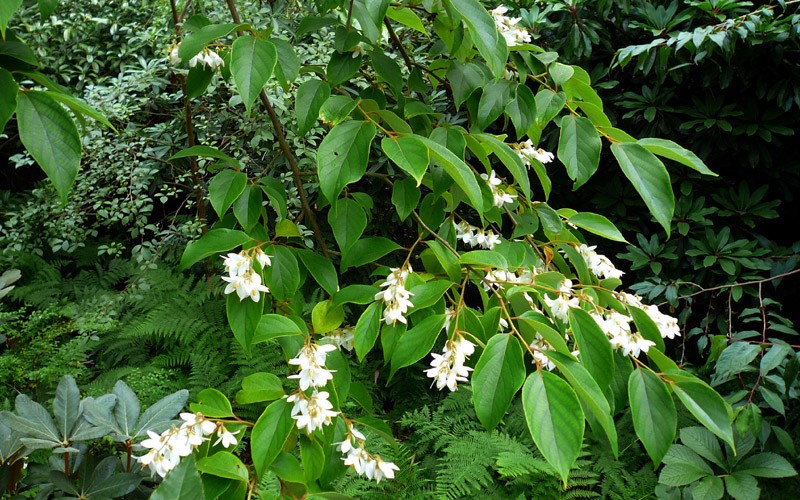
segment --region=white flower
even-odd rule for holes
[[[322,340],[328,340],[333,345],[341,350],[343,349],[351,352],[354,347],[354,333],[353,329],[348,327],[349,328],[338,328],[330,332],[326,336],[322,336]]]
[[[602,278],[620,278],[624,273],[616,268],[610,260],[605,255],[597,254],[595,251],[596,246],[589,246],[582,244],[575,248],[585,261],[589,270],[596,276]]]
[[[580,307],[580,300],[576,297],[572,297],[572,281],[566,278],[562,283],[556,298],[552,299],[546,294],[543,295],[543,300],[550,310],[553,316],[565,322],[569,321],[569,309]]]
[[[553,161],[554,157],[553,153],[548,152],[541,148],[535,148],[530,139],[519,144],[518,151],[520,158],[525,162],[527,166],[531,166],[531,160],[534,159],[543,164]]]
[[[254,302],[258,302],[261,297],[260,293],[269,293],[269,288],[262,284],[262,280],[261,275],[254,270],[252,264],[252,260],[249,251],[245,250],[239,253],[229,253],[222,259],[228,276],[223,276],[222,279],[228,283],[224,291],[225,294],[230,294],[236,292],[240,300],[250,297]],[[256,258],[263,268],[264,267],[271,264],[269,257],[257,247],[254,251]]]
[[[498,244],[502,242],[501,238],[490,229],[485,230],[472,226],[464,221],[457,223],[453,222],[456,232],[456,238],[466,244],[472,247],[480,246],[482,248],[492,250]]]
[[[248,272],[249,272],[252,266],[252,261],[246,254],[240,253],[228,253],[223,259],[223,264],[230,277],[244,276]]]
[[[505,6],[501,5],[490,11],[497,29],[505,39],[508,46],[511,47],[524,43],[531,42],[531,35],[525,30],[515,25],[522,19],[504,16],[508,10]]]
[[[333,370],[329,370],[325,368],[325,364],[327,353],[336,350],[336,346],[331,344],[320,345],[309,343],[301,348],[297,357],[291,359],[287,362],[292,365],[296,365],[300,367],[300,373],[287,377],[290,379],[299,379],[299,386],[302,391],[306,390],[310,387],[324,387],[328,381],[333,380]]]
[[[555,369],[555,365],[543,351],[553,350],[552,346],[539,334],[537,332],[535,339],[530,345],[531,349],[533,349],[533,356],[536,362],[547,370],[551,371]]]
[[[229,432],[224,426],[220,425],[217,432],[218,438],[213,444],[215,446],[221,443],[223,447],[227,449],[228,447],[237,445],[238,441],[235,435],[242,431],[239,430],[233,433]]]
[[[394,479],[394,470],[399,470],[398,466],[391,462],[386,462],[382,460],[379,456],[374,456],[374,462],[376,466],[374,470],[374,478],[378,484],[383,477]]]
[[[257,261],[258,261],[262,268],[264,268],[271,265],[271,261],[270,257],[259,248],[256,248],[255,253],[255,257]]]
[[[676,318],[662,313],[656,305],[644,305],[642,308],[658,327],[662,338],[667,338],[671,339],[681,335],[679,326]]]
[[[453,391],[457,390],[457,382],[468,382],[469,371],[474,370],[464,365],[464,363],[469,356],[474,353],[475,347],[471,342],[463,338],[460,334],[456,334],[452,339],[447,341],[443,350],[443,354],[432,353],[431,368],[425,370],[426,376],[435,380],[433,382],[440,391],[445,387]]]
[[[189,60],[189,67],[194,68],[199,64],[213,71],[214,70],[219,67],[224,66],[224,61],[213,49],[205,48],[200,52]]]
[[[217,424],[207,419],[200,413],[181,413],[180,417],[184,421],[180,427],[172,427],[166,430],[160,435],[148,430],[148,438],[139,443],[140,446],[149,450],[146,454],[136,458],[144,466],[148,466],[153,474],[157,474],[163,478],[171,470],[177,466],[181,458],[190,455],[196,447],[208,440],[207,436],[211,435],[217,428]]]
[[[182,61],[179,55],[179,48],[180,44],[174,44],[169,47],[169,53],[168,57],[169,63],[175,66],[179,66]]]
[[[308,434],[327,425],[331,424],[331,419],[339,414],[340,412],[332,410],[333,406],[329,399],[329,393],[325,391],[319,392],[315,390],[311,396],[307,396],[302,393],[296,393],[288,397],[286,401],[294,403],[291,413],[291,417],[296,420],[297,427],[301,430],[305,429]]]
[[[413,307],[413,303],[409,299],[413,294],[405,289],[405,279],[413,271],[409,265],[402,268],[392,268],[390,273],[387,278],[380,286],[385,289],[380,291],[374,296],[375,300],[382,300],[385,304],[383,315],[383,321],[388,324],[394,324],[398,321],[402,323],[407,324],[405,316],[409,308]]]
[[[655,345],[655,343],[645,339],[637,332],[632,332],[630,325],[632,318],[624,314],[611,310],[606,313],[605,318],[597,313],[591,313],[592,316],[604,332],[609,337],[609,341],[615,349],[621,350],[624,356],[632,355],[637,358],[641,352],[647,352],[650,346]]]
[[[502,180],[496,176],[496,174],[493,170],[490,175],[486,174],[481,174],[481,177],[488,183],[493,196],[493,204],[497,207],[501,207],[505,204],[512,203],[516,196],[508,193],[500,187],[502,184]]]

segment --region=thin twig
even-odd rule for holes
[[[691,285],[701,289],[699,291],[686,295],[679,296],[676,300],[685,299],[713,291],[749,285],[760,285],[760,284],[776,280],[795,274],[800,273],[800,268],[768,278],[758,280],[754,280],[723,285],[707,288],[703,288],[702,286],[692,282],[684,282],[686,281],[675,282],[676,285],[680,285],[684,284]]]

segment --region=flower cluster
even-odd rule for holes
[[[163,478],[171,470],[177,466],[181,458],[190,455],[195,447],[210,439],[210,435],[217,431],[218,438],[214,445],[221,443],[226,448],[237,445],[236,433],[229,432],[222,424],[218,424],[205,418],[202,414],[182,413],[179,415],[184,422],[178,427],[172,426],[160,435],[151,431],[147,431],[149,438],[142,441],[139,446],[150,449],[147,453],[136,459],[144,466],[148,466],[153,474],[157,474]]]
[[[453,222],[456,232],[456,236],[458,240],[473,247],[479,246],[484,249],[493,250],[494,246],[501,243],[501,238],[490,229],[485,230],[471,225],[464,221],[457,223]]]
[[[325,368],[327,353],[336,350],[336,346],[331,344],[319,345],[312,343],[306,343],[300,350],[297,357],[293,358],[288,361],[289,365],[297,365],[300,369],[299,373],[288,377],[290,379],[299,379],[299,386],[301,391],[304,391],[311,387],[316,388],[325,386],[327,382],[333,379],[333,370],[329,370]]]
[[[589,270],[596,276],[602,278],[620,278],[624,273],[616,268],[612,262],[605,255],[597,254],[595,251],[596,246],[589,246],[582,244],[575,248],[585,261]]]
[[[520,157],[527,166],[530,166],[532,158],[543,164],[553,161],[554,157],[553,153],[545,151],[544,149],[534,147],[530,139],[519,144],[517,150]]]
[[[642,337],[640,333],[636,332],[632,332],[630,325],[632,319],[626,315],[612,310],[603,315],[594,312],[592,316],[609,338],[609,341],[615,349],[620,349],[625,356],[632,355],[637,358],[641,352],[647,353],[650,347],[656,343]]]
[[[557,294],[556,298],[552,299],[547,294],[543,295],[543,299],[553,316],[565,322],[569,319],[568,313],[570,308],[575,308],[580,307],[580,300],[572,294],[572,281],[568,279],[564,279]]]
[[[202,51],[189,60],[189,67],[194,68],[199,64],[213,71],[220,67],[225,65],[224,60],[213,50],[205,47]],[[182,62],[179,52],[180,43],[170,45],[168,58],[170,63],[175,66],[179,66]]]
[[[325,391],[318,392],[315,388],[312,395],[308,396],[304,393],[300,391],[294,393],[287,398],[287,402],[295,404],[291,411],[291,416],[296,422],[297,427],[301,430],[305,429],[306,433],[311,434],[314,430],[323,428],[323,426],[331,424],[331,419],[339,414],[340,412],[332,410],[333,406],[329,399],[329,393]]]
[[[512,203],[517,196],[510,194],[500,187],[502,184],[502,180],[496,176],[495,172],[493,170],[490,175],[486,174],[481,174],[481,177],[488,183],[493,196],[493,204],[497,207],[503,207],[503,205]]]
[[[399,470],[398,466],[391,462],[384,462],[379,455],[375,455],[370,453],[364,448],[365,436],[359,431],[348,421],[347,423],[348,431],[344,441],[338,444],[338,450],[345,455],[342,459],[345,465],[350,466],[360,475],[364,475],[370,480],[374,479],[378,483],[385,477],[390,479],[394,478],[394,471]]]
[[[627,293],[621,293],[621,299],[624,304],[640,308],[652,319],[659,329],[662,338],[667,338],[671,339],[681,335],[679,326],[676,318],[665,314],[660,311],[657,306],[653,305],[644,304],[639,296]]]
[[[391,272],[380,286],[385,289],[379,292],[374,296],[375,300],[383,300],[385,304],[385,308],[383,314],[383,322],[394,325],[398,321],[407,325],[405,315],[413,304],[409,299],[413,294],[405,288],[405,281],[409,274],[413,272],[411,266],[406,265],[401,268],[391,268]]]
[[[343,349],[351,352],[354,347],[354,332],[352,328],[348,327],[341,327],[343,328],[338,328],[330,332],[325,336],[322,337],[322,340],[326,340],[341,350]]]
[[[490,11],[492,17],[498,30],[504,38],[509,47],[520,45],[531,41],[531,37],[528,31],[517,26],[521,18],[514,18],[506,16],[508,10],[505,6],[501,5]]]
[[[471,342],[463,338],[460,334],[456,334],[453,338],[447,341],[443,350],[443,354],[432,353],[431,368],[425,370],[427,377],[434,379],[437,389],[442,390],[445,386],[452,391],[457,390],[457,382],[467,382],[469,373],[473,369],[464,365],[467,358],[474,353],[475,347]]]
[[[224,264],[228,275],[221,278],[228,283],[224,291],[225,294],[236,292],[240,300],[250,297],[255,302],[259,301],[261,292],[268,293],[269,289],[263,285],[261,275],[253,269],[253,255],[262,268],[271,265],[271,259],[261,249],[257,248],[253,251],[244,250],[239,253],[229,253],[224,259]]]

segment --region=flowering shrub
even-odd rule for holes
[[[186,36],[166,51],[189,100],[228,83],[247,114],[266,111],[283,158],[270,169],[290,171],[302,205],[299,215],[288,212],[284,185],[246,171],[241,159],[209,145],[190,143],[168,161],[218,160],[206,192],[212,210],[201,237],[187,246],[180,263],[183,270],[205,261],[208,278],[225,288],[228,324],[245,353],[266,341],[281,349],[293,373],[283,379],[272,373],[256,373],[244,379],[234,405],[217,389],[202,390],[181,423],[135,444],[149,450],[137,460],[163,479],[154,495],[165,499],[174,491],[203,496],[224,490],[226,498],[246,498],[272,476],[292,495],[325,494],[348,469],[378,483],[404,469],[374,452],[362,428],[393,443],[392,431],[353,390],[349,367],[381,351],[383,362],[374,379],[388,384],[399,370],[417,370],[438,391],[470,387],[475,414],[488,431],[498,426],[515,400],[521,400],[525,423],[537,448],[565,484],[581,449],[586,425],[618,455],[619,441],[614,416],[629,404],[636,433],[655,465],[661,462],[675,438],[678,420],[673,394],[704,427],[735,450],[730,406],[710,387],[665,356],[665,340],[681,334],[676,319],[620,289],[622,272],[585,240],[587,234],[625,243],[625,236],[603,215],[553,207],[548,167],[557,157],[577,189],[597,173],[605,140],[624,175],[668,233],[675,201],[663,157],[713,176],[697,157],[673,142],[652,138],[638,139],[614,127],[585,70],[559,63],[557,55],[530,44],[531,36],[504,5],[489,10],[477,0],[404,5],[358,1],[317,3],[315,15],[301,21],[292,43],[241,20],[233,2],[228,2],[232,22],[216,22],[196,14],[181,23]],[[318,192],[308,189],[265,88],[279,86],[296,92],[295,123],[301,137],[320,121],[330,129],[315,149]],[[302,76],[296,50],[310,31],[332,30],[335,49],[325,67],[309,68]],[[547,127],[559,127],[558,148],[554,155],[537,144]],[[20,133],[29,150],[42,145],[26,140],[26,104],[18,108]],[[24,104],[35,94],[12,77],[14,95]],[[239,405],[259,405],[255,423],[237,416]],[[66,198],[70,181],[48,171]],[[499,133],[504,122],[515,132],[516,143]],[[308,242],[299,226],[300,219],[314,238]]]

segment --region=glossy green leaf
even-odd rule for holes
[[[718,176],[713,172],[707,167],[703,161],[692,152],[669,140],[654,138],[642,138],[636,142],[652,153],[672,160],[682,164],[702,174],[713,176]]]
[[[375,294],[378,292],[378,288],[367,285],[351,285],[340,289],[334,296],[332,301],[336,304],[352,303],[364,305],[373,302]]]
[[[325,123],[331,126],[337,125],[346,119],[356,107],[359,102],[348,96],[338,95],[332,95],[325,101],[319,111],[319,118]]]
[[[320,109],[325,102],[330,96],[330,87],[327,83],[317,79],[312,79],[301,84],[297,90],[295,104],[295,113],[297,118],[298,130],[297,132],[299,136],[304,136],[315,124],[319,116]]]
[[[22,4],[22,0],[5,0],[0,3],[0,36],[4,39],[8,23],[12,17]]]
[[[171,161],[175,159],[194,156],[203,157],[209,157],[219,159],[222,163],[239,167],[241,166],[240,162],[236,159],[226,154],[214,147],[202,145],[197,145],[182,150],[168,158],[167,161]]]
[[[684,405],[701,424],[735,449],[729,408],[720,395],[704,382],[692,376],[669,373],[663,376],[674,392]]]
[[[671,220],[674,212],[675,202],[669,175],[662,162],[649,151],[637,143],[623,142],[618,142],[611,145],[611,149],[625,175],[639,194],[656,220],[665,230],[669,237]]]
[[[370,122],[351,120],[336,125],[321,142],[317,152],[317,160],[320,188],[327,199],[331,201],[336,200],[338,195],[345,186],[362,178],[366,170],[370,146],[376,132],[375,126]]]
[[[195,98],[203,95],[211,82],[215,73],[215,71],[198,64],[197,66],[190,68],[190,69],[186,77],[186,92],[185,94],[187,98]]]
[[[379,332],[382,313],[382,302],[373,302],[365,311],[358,320],[354,330],[354,347],[359,360],[362,361],[368,352],[373,348]]]
[[[367,218],[363,207],[352,198],[345,198],[336,201],[329,211],[327,218],[332,229],[337,243],[342,253],[345,254],[361,236],[367,224]]]
[[[204,26],[184,37],[179,47],[178,54],[181,59],[185,63],[204,49],[206,45],[218,38],[226,36],[235,30],[244,29],[248,25],[239,25],[232,23],[224,23],[222,24],[212,24]]]
[[[410,301],[414,304],[415,311],[429,307],[434,305],[453,284],[452,282],[445,280],[434,280],[414,286],[409,290],[412,294]]]
[[[388,157],[403,170],[410,175],[416,180],[416,186],[420,185],[424,176],[427,171],[430,158],[428,147],[423,143],[413,136],[409,136],[391,137],[387,136],[381,142],[381,147]]]
[[[454,60],[450,65],[447,74],[447,78],[451,85],[454,101],[457,109],[467,100],[472,93],[486,83],[487,77],[477,64],[473,63],[460,63]]]
[[[529,87],[522,83],[517,85],[514,96],[505,108],[505,112],[509,117],[514,125],[517,139],[518,140],[525,136],[531,128],[536,122],[537,111],[535,98]]]
[[[349,250],[344,255],[342,259],[341,266],[343,270],[353,267],[357,267],[377,260],[389,253],[402,247],[390,239],[382,237],[368,237],[359,240],[351,246]]]
[[[303,332],[297,324],[289,318],[285,316],[277,314],[265,314],[260,317],[252,342],[254,344],[266,341],[273,338],[292,336],[302,336]]]
[[[271,256],[272,265],[267,267],[264,272],[264,281],[270,290],[270,294],[278,301],[290,300],[294,295],[300,285],[300,278],[298,262],[294,254],[289,248],[279,245],[275,245],[267,253]]]
[[[542,89],[535,95],[536,111],[537,115],[536,120],[538,127],[542,129],[561,112],[566,102],[566,98],[563,92],[554,92],[548,89]]]
[[[249,481],[249,474],[247,468],[238,457],[227,451],[220,451],[213,455],[205,457],[197,461],[197,470],[203,473],[234,480]]]
[[[274,44],[268,41],[248,35],[239,36],[233,43],[230,62],[232,77],[246,107],[248,116],[252,113],[253,105],[261,90],[272,75],[277,61],[277,51]]]
[[[522,399],[526,422],[535,444],[550,465],[557,471],[565,486],[571,468],[580,452],[585,427],[583,410],[575,392],[563,379],[548,371],[539,370],[529,375],[522,389]]]
[[[246,233],[240,231],[221,228],[222,229],[214,229],[210,231],[197,240],[188,244],[182,256],[180,266],[181,270],[186,269],[193,264],[206,257],[230,250],[252,240]]]
[[[531,195],[530,186],[530,181],[528,176],[528,172],[525,165],[518,154],[511,149],[506,143],[489,134],[481,134],[477,136],[486,148],[496,156],[511,173],[518,184],[523,194],[526,198],[530,199]]]
[[[465,193],[473,208],[480,213],[484,213],[483,200],[480,187],[475,175],[464,162],[447,148],[428,138],[418,136],[414,136],[426,145],[430,151],[431,159],[441,166],[445,171]]]
[[[306,436],[300,435],[300,454],[303,466],[304,476],[307,481],[312,481],[319,477],[322,473],[325,465],[325,453],[317,440]]]
[[[262,196],[262,190],[254,186],[246,184],[240,195],[233,203],[233,213],[245,231],[251,231],[258,223],[261,216],[263,199]]]
[[[77,175],[81,160],[81,143],[76,126],[67,112],[62,106],[45,93],[36,91],[29,91],[18,94],[16,113],[20,139],[27,150],[45,172],[60,196],[62,203],[66,203],[67,197]]]
[[[390,379],[398,369],[412,365],[430,353],[436,340],[444,326],[446,318],[444,314],[435,314],[427,317],[410,329],[405,332],[400,338],[392,355]]]
[[[423,34],[427,34],[421,20],[413,10],[407,7],[398,8],[398,7],[389,6],[386,12],[387,17],[397,22],[415,30]]]
[[[297,249],[296,252],[303,264],[317,282],[328,294],[332,295],[336,294],[339,287],[338,280],[338,276],[334,267],[330,260],[310,250],[304,249]]]
[[[218,173],[211,181],[208,188],[208,195],[212,206],[221,219],[233,203],[244,191],[247,184],[247,175],[243,173],[228,169]]]
[[[736,471],[758,477],[775,478],[791,477],[797,475],[796,471],[790,463],[783,457],[775,453],[767,452],[750,456],[741,461],[736,467]]]
[[[275,47],[277,52],[277,62],[274,68],[274,75],[280,83],[283,88],[288,91],[292,83],[295,82],[299,75],[302,63],[291,44],[284,40],[279,38],[271,38],[270,41]]]
[[[580,361],[597,383],[601,389],[605,390],[610,384],[614,374],[614,364],[613,351],[606,335],[594,319],[586,311],[572,307],[569,311],[569,324],[580,352]]]
[[[11,74],[6,70],[0,67],[0,134],[3,131],[8,121],[15,112],[17,104],[17,95],[19,90],[19,86]]]
[[[312,311],[312,324],[315,334],[325,334],[339,327],[342,323],[344,319],[344,312],[341,306],[333,304],[331,301],[323,301],[316,304]]]
[[[403,76],[400,67],[396,61],[385,54],[382,49],[373,51],[369,54],[374,69],[379,78],[388,84],[394,90],[395,94],[401,93],[404,83]]]
[[[226,310],[228,321],[235,338],[248,354],[251,347],[255,340],[257,330],[263,310],[263,300],[255,302],[248,297],[241,301],[236,293],[227,294],[226,301]]]
[[[246,376],[242,381],[242,390],[237,392],[235,399],[238,404],[248,404],[275,400],[281,398],[284,394],[281,379],[271,373],[259,372]]]
[[[578,227],[592,233],[613,241],[627,243],[624,237],[614,224],[604,216],[588,212],[579,212],[568,218],[568,221]]]
[[[677,424],[677,413],[672,397],[669,392],[666,385],[659,377],[649,370],[637,367],[631,374],[628,380],[628,391],[634,428],[645,449],[655,465],[659,464],[675,439]]]
[[[498,334],[491,337],[479,359],[471,378],[473,393],[473,402],[477,417],[487,430],[492,430],[499,424],[509,407],[514,397],[521,387],[525,380],[525,369],[522,348],[516,338],[510,334]]]
[[[508,48],[505,40],[498,31],[492,17],[484,6],[476,0],[457,0],[450,3],[454,9],[460,13],[468,29],[476,47],[496,78],[502,77],[508,57]]]
[[[502,115],[512,98],[511,92],[512,88],[512,83],[504,79],[500,79],[490,82],[483,87],[475,118],[475,124],[480,131],[486,128]]]
[[[290,404],[284,399],[278,399],[269,405],[258,419],[251,432],[251,444],[252,460],[259,478],[263,477],[267,469],[273,462],[282,450],[294,426],[294,422],[290,414]]]
[[[421,192],[412,178],[404,178],[395,181],[393,185],[392,194],[392,205],[394,206],[401,221],[404,221],[418,205],[420,200]]]
[[[473,250],[473,251],[462,253],[459,259],[459,263],[464,266],[471,266],[485,268],[504,269],[508,269],[508,262],[501,254],[495,251],[483,250]]]
[[[331,54],[327,69],[327,78],[330,85],[334,87],[351,79],[358,71],[361,65],[362,57],[352,57],[352,52],[341,53],[335,52]]]
[[[191,410],[196,413],[202,413],[204,416],[214,418],[225,418],[233,416],[231,404],[225,395],[217,389],[212,388],[208,388],[199,392],[197,396],[197,403],[190,404]]]
[[[600,136],[592,122],[586,118],[569,114],[562,118],[557,156],[564,164],[570,178],[574,180],[574,189],[580,188],[597,170],[599,163],[601,148]]]
[[[203,484],[197,469],[194,455],[189,455],[188,457],[182,458],[178,464],[164,479],[158,487],[150,496],[150,500],[197,500],[205,497]]]

